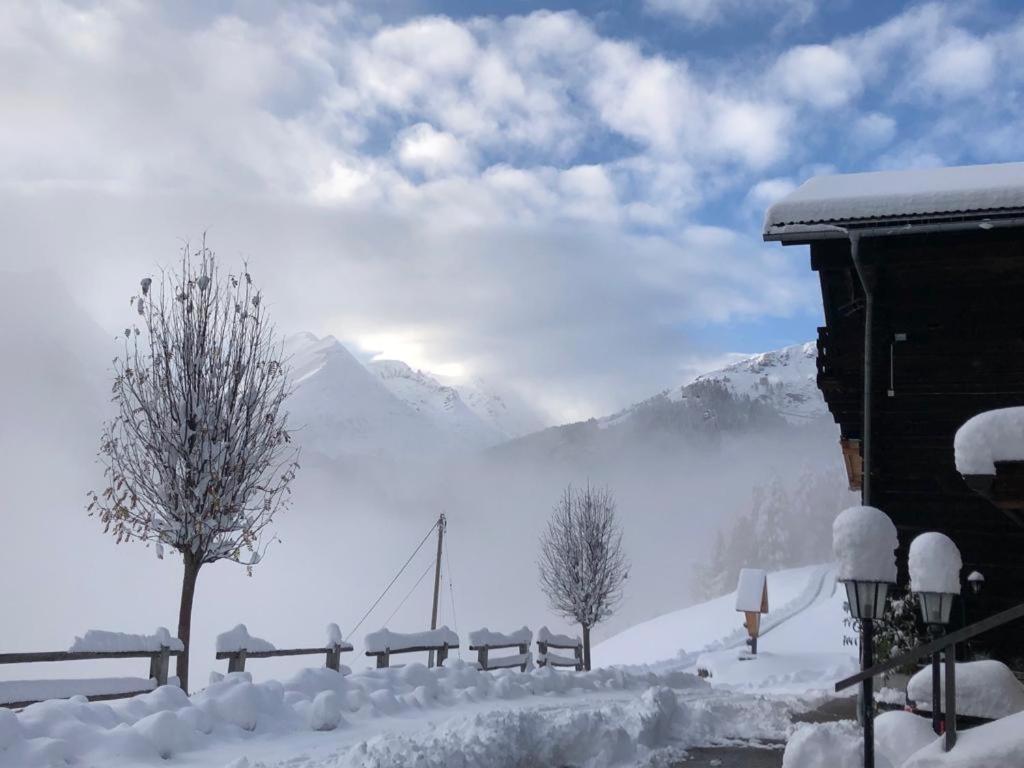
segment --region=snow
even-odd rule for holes
[[[783,759],[783,768],[860,768],[863,764],[863,732],[861,727],[853,720],[819,724],[804,724],[797,727],[787,744]],[[875,717],[875,763],[877,768],[897,768],[903,765],[908,757],[927,746],[939,742],[928,719],[902,711],[891,711]]]
[[[1024,765],[1024,712],[1014,715],[964,731],[958,731],[956,747],[948,752],[943,752],[941,740],[937,739],[913,754],[900,768],[1007,768]]]
[[[620,665],[658,664],[670,660],[688,660],[691,667],[701,652],[744,647],[748,635],[735,611],[736,596],[734,592],[715,599],[660,616],[632,627],[596,645],[592,650],[593,662],[602,666],[615,664]],[[842,651],[842,606],[845,598],[841,590],[837,591],[834,565],[814,565],[769,573],[767,578],[769,591],[776,608],[761,620],[762,647],[795,647],[801,650],[812,650],[806,643],[816,643],[818,649]],[[786,622],[807,611],[812,611],[813,630],[807,634],[807,627],[786,639],[787,646],[774,646],[774,636],[783,637],[792,624]]]
[[[329,623],[326,629],[327,643],[327,647],[331,647],[344,644],[344,641],[342,633],[339,627],[336,623]]]
[[[895,583],[897,575],[895,553],[898,543],[896,528],[888,516],[876,507],[858,506],[843,511],[836,518],[833,525],[833,550],[838,563],[838,580],[843,581],[871,581]]]
[[[766,588],[766,572],[761,569],[743,568],[739,574],[736,595],[736,610],[746,612],[761,612]]]
[[[928,532],[918,535],[910,544],[908,563],[912,591],[916,593],[926,592],[960,594],[961,589],[959,576],[962,565],[961,554],[954,542],[946,535],[936,532]]]
[[[367,635],[364,641],[365,648],[368,652],[377,653],[387,651],[398,651],[421,647],[438,647],[446,644],[452,648],[459,646],[459,637],[445,625],[437,629],[414,633],[395,633],[385,628]]]
[[[260,652],[277,650],[272,644],[265,640],[250,635],[244,624],[240,624],[231,629],[218,635],[216,639],[216,649],[217,653],[226,652],[233,652],[243,650]]]
[[[835,682],[859,671],[859,666],[855,657],[848,653],[840,651],[832,653],[779,653],[763,650],[759,644],[758,654],[738,653],[733,649],[706,653],[699,656],[696,662],[697,669],[706,671],[710,675],[709,680],[714,686],[742,690],[760,690],[778,693],[807,693],[811,691],[827,693]]]
[[[550,631],[547,626],[542,626],[537,634],[537,638],[538,642],[546,643],[550,645],[559,646],[575,647],[581,643],[580,638],[561,634],[555,634]]]
[[[768,209],[764,224],[766,235],[786,225],[933,214],[945,214],[1024,207],[1024,163],[1000,164],[817,176],[807,181],[785,198]]]
[[[153,635],[143,635],[122,633],[102,630],[88,630],[84,636],[76,637],[69,650],[73,652],[139,652],[160,651],[162,646],[174,651],[182,651],[184,647],[180,639],[172,636],[166,628],[158,627]]]
[[[995,719],[1024,711],[1024,687],[1005,664],[994,659],[956,663],[956,707],[958,714],[976,717]],[[931,668],[927,667],[914,674],[908,685],[908,696],[920,710],[931,711],[932,691]],[[940,666],[941,711],[945,712],[945,664]]]
[[[469,633],[469,640],[470,646],[509,646],[528,645],[532,642],[533,632],[526,626],[509,634],[504,634],[490,631],[486,627]]]
[[[954,453],[957,470],[964,475],[995,475],[995,462],[1024,460],[1024,407],[1012,407],[984,412],[972,417],[959,428],[954,439]]]
[[[0,703],[9,703],[25,701],[40,701],[48,699],[63,699],[78,695],[89,696],[134,692],[151,690],[155,683],[149,678],[127,677],[109,677],[103,678],[56,679],[7,681],[0,681]]]

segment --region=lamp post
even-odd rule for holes
[[[874,665],[874,621],[883,618],[887,602],[887,598],[890,582],[849,580],[844,582],[847,593],[851,616],[859,622],[860,630],[861,667],[866,669]],[[862,682],[862,719],[865,739],[864,762],[865,768],[874,768],[873,697],[873,678],[869,677]]]
[[[833,526],[833,548],[838,564],[837,580],[843,583],[846,589],[851,617],[860,624],[861,670],[874,666],[874,622],[884,616],[890,586],[895,583],[897,573],[894,553],[899,543],[896,528],[885,513],[873,507],[861,506],[844,510],[836,519]],[[874,768],[873,689],[873,677],[867,677],[862,684],[861,709],[864,734],[864,768]]]
[[[917,596],[922,619],[934,639],[940,637],[949,623],[954,600],[960,593],[960,571],[962,567],[962,558],[954,542],[946,535],[935,532],[927,532],[919,535],[911,543],[908,562],[911,580],[911,589]],[[947,744],[950,748],[955,740],[956,721],[955,702],[955,646],[946,648],[946,718]],[[932,656],[932,725],[936,735],[942,731],[941,696],[940,651],[936,651]]]

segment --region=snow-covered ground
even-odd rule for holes
[[[769,598],[776,607],[764,620],[763,654],[751,661],[737,661],[744,639],[734,594],[642,624],[609,640],[594,649],[599,668],[590,673],[544,669],[479,672],[473,664],[450,659],[445,669],[427,670],[422,664],[343,675],[326,669],[309,669],[283,681],[253,682],[249,674],[215,675],[207,688],[189,697],[171,686],[125,701],[91,704],[80,698],[33,705],[17,715],[0,710],[0,768],[60,765],[92,766],[179,765],[200,768],[365,766],[667,765],[689,747],[742,742],[782,742],[792,730],[791,713],[811,707],[853,658],[841,639],[841,602],[831,566],[814,566],[768,574]],[[709,682],[693,674],[701,664],[713,671]]]

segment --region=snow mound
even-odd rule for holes
[[[958,429],[954,439],[954,453],[957,470],[963,475],[991,475],[995,473],[995,462],[1024,460],[1024,407],[1013,407],[984,412],[971,418]]]
[[[166,628],[158,627],[153,635],[140,635],[101,630],[89,630],[82,636],[77,636],[69,649],[72,652],[142,652],[159,651],[163,646],[175,651],[183,651],[184,647],[181,640],[172,636]]]
[[[788,740],[783,757],[783,768],[860,768],[863,764],[863,732],[860,725],[851,720],[829,723],[799,725]],[[898,768],[908,757],[937,740],[927,719],[902,711],[885,712],[875,718],[875,768]]]
[[[459,637],[445,625],[437,629],[414,633],[395,633],[385,628],[366,635],[364,642],[365,647],[368,652],[378,653],[388,651],[398,651],[421,647],[440,646],[447,644],[451,648],[459,646]]]
[[[956,711],[960,714],[976,717],[996,719],[1024,711],[1024,687],[1004,663],[994,660],[980,660],[956,664]],[[907,689],[909,698],[923,711],[931,711],[932,691],[931,668],[924,668],[911,678]],[[940,669],[940,683],[941,709],[945,712],[945,664]]]
[[[578,645],[582,642],[579,637],[574,637],[566,635],[551,633],[547,626],[542,626],[538,632],[537,637],[538,642],[556,645],[574,646]]]
[[[841,581],[859,580],[895,583],[897,575],[895,552],[898,546],[897,531],[890,518],[879,509],[867,506],[859,506],[846,509],[837,516],[833,525],[833,550],[838,563],[837,578]]]
[[[917,536],[910,545],[908,563],[912,591],[916,593],[924,592],[960,594],[961,589],[959,576],[962,565],[961,554],[955,543],[946,535],[936,532],[926,532]]]
[[[339,627],[336,623],[329,623],[326,628],[327,647],[331,647],[343,644],[344,642],[342,633]]]
[[[469,633],[469,641],[471,646],[528,645],[532,642],[533,632],[525,626],[520,629],[508,634],[489,631],[486,627]]]
[[[216,649],[217,653],[226,652],[234,652],[242,650],[260,652],[277,650],[272,644],[265,640],[250,635],[245,624],[240,624],[231,629],[218,635],[216,639]]]
[[[1024,765],[1024,739],[1021,735],[1024,731],[1024,712],[970,729],[958,732],[957,743],[954,749],[948,752],[942,751],[942,739],[937,739],[915,752],[900,768],[1007,768]]]

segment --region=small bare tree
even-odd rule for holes
[[[611,616],[621,599],[623,586],[628,574],[628,565],[621,546],[622,535],[615,514],[616,505],[612,493],[607,489],[593,489],[589,484],[581,491],[568,486],[553,511],[546,530],[542,536],[539,566],[541,587],[554,611],[582,625],[585,669],[591,670],[590,631],[594,626]]]
[[[266,316],[265,305],[248,272],[222,276],[205,241],[198,250],[185,245],[177,272],[163,271],[156,286],[150,277],[141,280],[141,293],[130,300],[143,326],[125,328],[124,355],[115,359],[112,393],[117,414],[104,427],[99,454],[108,486],[100,493],[90,492],[89,510],[119,542],[137,539],[154,544],[158,558],[168,546],[182,554],[184,567],[177,632],[185,648],[176,665],[181,684],[187,692],[192,607],[198,573],[203,565],[225,559],[253,567],[265,553],[264,533],[276,513],[288,504],[289,488],[298,467],[282,405],[290,390],[281,347]]]

